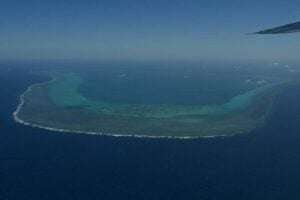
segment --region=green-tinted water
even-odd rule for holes
[[[245,110],[256,96],[274,85],[274,83],[271,83],[257,86],[257,87],[242,94],[235,96],[226,103],[214,105],[187,105],[165,104],[139,104],[117,103],[110,103],[102,101],[89,100],[89,99],[80,94],[79,89],[80,85],[84,82],[83,78],[78,75],[73,73],[64,75],[60,80],[51,83],[48,87],[49,98],[58,106],[63,107],[85,107],[86,110],[93,112],[111,115],[134,116],[152,117],[159,118],[170,118],[178,116],[191,115],[222,115]]]

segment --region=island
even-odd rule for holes
[[[36,84],[29,87],[20,97],[20,103],[14,114],[16,121],[24,124],[56,131],[117,136],[127,136],[161,138],[189,138],[230,136],[248,132],[263,126],[271,113],[273,104],[272,100],[286,81],[279,78],[256,75],[251,75],[228,72],[221,73],[202,70],[193,70],[162,68],[164,69],[138,68],[131,69],[125,68],[110,68],[100,67],[88,69],[82,68],[78,69],[48,70],[34,72],[52,77],[50,81]]]

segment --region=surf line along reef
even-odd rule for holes
[[[240,93],[215,104],[205,104],[165,103],[154,102],[141,103],[126,101],[121,101],[117,102],[112,100],[89,98],[81,92],[83,86],[88,78],[76,72],[47,72],[53,79],[50,81],[30,86],[20,97],[20,103],[14,114],[14,118],[19,122],[24,124],[56,131],[73,132],[80,133],[119,136],[154,137],[181,138],[213,137],[220,136],[230,136],[248,132],[259,127],[263,126],[270,113],[272,106],[272,99],[278,92],[284,83],[284,81],[274,78],[266,78],[269,80],[260,80],[256,76],[246,80],[244,84],[256,80],[255,86]],[[107,91],[95,91],[98,87],[86,88],[92,92],[105,93],[109,95],[114,95],[115,90]],[[126,78],[123,74],[114,77],[115,79]],[[121,99],[126,97],[126,89],[123,95],[118,94]],[[100,80],[97,84],[106,84]]]

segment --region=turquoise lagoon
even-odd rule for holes
[[[75,132],[124,136],[173,137],[196,137],[229,136],[248,132],[264,125],[271,111],[273,98],[285,81],[278,78],[252,74],[248,75],[231,70],[221,73],[202,69],[168,68],[110,68],[101,67],[97,68],[69,70],[48,70],[39,73],[52,77],[51,81],[31,86],[23,96],[23,104],[17,116],[27,123],[41,127]]]

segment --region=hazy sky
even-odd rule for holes
[[[0,5],[0,60],[46,60],[50,59],[83,60],[199,60],[300,60],[300,33],[281,35],[248,35],[246,34],[263,29],[291,22],[300,21],[300,1],[292,0],[168,0],[18,0],[1,0]]]

